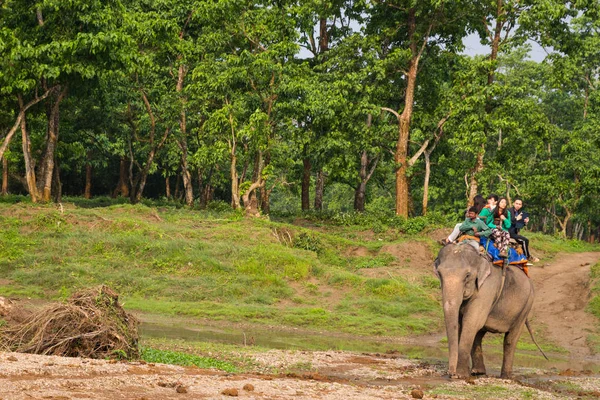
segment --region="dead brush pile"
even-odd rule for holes
[[[134,359],[139,357],[138,338],[138,320],[124,310],[118,301],[118,295],[105,285],[96,288],[83,290],[76,293],[65,303],[50,306],[32,314],[18,324],[11,324],[0,328],[0,347],[16,352],[73,357],[100,358],[119,358]]]

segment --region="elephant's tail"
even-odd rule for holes
[[[542,354],[546,360],[549,360],[545,353],[544,352],[538,344],[535,339],[533,335],[533,333],[529,323],[528,319],[526,319],[525,324],[530,334],[532,340]]]

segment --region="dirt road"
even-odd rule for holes
[[[534,282],[536,295],[532,313],[532,322],[536,324],[543,323],[547,328],[545,333],[548,339],[569,351],[572,358],[582,358],[589,357],[591,353],[586,341],[589,334],[598,331],[598,320],[584,310],[589,300],[590,290],[589,285],[590,267],[600,260],[600,252],[590,253],[562,254],[549,263],[530,268],[530,275]]]

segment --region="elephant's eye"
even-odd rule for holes
[[[466,277],[465,275],[465,280],[469,279],[471,275],[471,273],[467,272]]]

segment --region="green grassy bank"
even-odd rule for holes
[[[164,205],[132,205],[78,199],[61,206],[0,203],[0,295],[54,299],[63,299],[79,288],[106,284],[120,293],[127,309],[166,315],[183,315],[219,320],[274,324],[368,335],[409,335],[440,331],[443,321],[439,298],[439,284],[431,272],[431,264],[410,267],[410,246],[406,256],[380,251],[384,247],[412,240],[427,249],[431,260],[439,247],[433,238],[436,225],[423,219],[405,221],[377,222],[378,229],[366,228],[360,222],[374,223],[363,217],[339,217],[338,221],[290,218],[283,222],[276,222],[266,219],[244,219],[241,214],[225,210],[199,211]],[[533,234],[533,247],[542,249],[547,258],[559,251],[585,251],[599,248],[584,243],[564,241]]]

